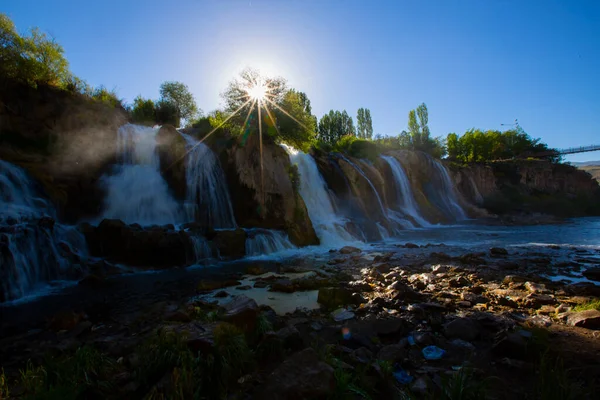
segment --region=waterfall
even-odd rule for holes
[[[68,276],[77,270],[71,266],[79,263],[87,257],[86,244],[82,234],[73,227],[55,223],[54,218],[55,212],[46,200],[36,195],[33,183],[22,168],[0,160],[0,302],[19,298],[34,291],[43,283]]]
[[[236,228],[236,224],[232,206],[224,174],[219,161],[209,147],[204,144],[200,143],[190,136],[182,133],[188,145],[186,176],[187,192],[185,208],[186,216],[188,221],[198,221],[204,226],[208,226],[219,229]]]
[[[336,214],[334,206],[328,193],[327,187],[323,178],[321,175],[313,158],[309,155],[284,145],[284,147],[288,153],[290,158],[290,162],[297,165],[300,177],[300,194],[307,208],[308,213],[316,233],[319,238],[322,245],[333,247],[341,247],[350,242],[358,240],[346,230],[345,225],[347,221]]]
[[[203,237],[190,234],[190,240],[192,241],[193,245],[195,260],[197,262],[208,259],[212,257],[212,250],[207,240]]]
[[[407,176],[401,164],[393,156],[381,156],[381,158],[389,164],[396,184],[397,199],[398,198],[400,202],[399,207],[402,211],[409,215],[416,223],[423,227],[430,226],[430,223],[421,216],[416,202],[414,198],[411,186]]]
[[[365,179],[370,186],[374,193],[376,197],[381,210],[382,214],[386,219],[387,217],[387,211],[383,204],[378,192],[373,184],[369,179],[361,168],[357,165],[344,156],[345,155],[340,154],[341,158],[348,163]]]
[[[245,230],[248,234],[245,245],[246,255],[249,256],[255,256],[280,252],[281,251],[296,248],[289,240],[287,236],[284,232],[272,230],[254,229]]]
[[[115,173],[103,179],[107,192],[105,203],[105,209],[102,218],[110,218],[119,219],[129,224],[136,223],[143,225],[162,225],[182,222],[180,206],[170,193],[167,183],[161,175],[159,158],[156,149],[156,138],[159,128],[127,124],[119,128],[118,135],[118,145],[121,161],[120,165],[115,167]]]
[[[453,184],[446,168],[437,160],[429,157],[434,167],[438,172],[441,184],[440,195],[445,207],[456,221],[468,219],[465,213],[459,204],[456,192]]]

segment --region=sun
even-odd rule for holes
[[[246,91],[250,99],[251,99],[258,102],[262,102],[265,98],[267,94],[268,90],[265,84],[261,82],[256,82],[246,89]]]

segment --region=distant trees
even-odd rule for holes
[[[403,131],[398,137],[398,143],[400,147],[423,151],[439,158],[445,154],[445,148],[441,138],[431,138],[430,134],[430,130],[428,126],[428,110],[426,105],[423,103],[414,110],[409,110],[408,121],[408,131]]]
[[[330,112],[322,117],[318,125],[318,139],[329,144],[334,144],[340,140],[343,136],[356,136],[356,131],[352,119],[345,110],[341,112],[339,111],[330,110]]]
[[[184,83],[175,81],[168,81],[162,83],[160,87],[160,95],[159,104],[162,110],[168,110],[172,112],[174,110],[175,114],[170,117],[171,120],[175,120],[177,122],[174,126],[179,126],[182,120],[190,120],[195,117],[198,112],[198,108],[194,98],[189,89]]]
[[[268,77],[261,75],[259,71],[248,68],[243,71],[238,78],[231,81],[222,96],[226,104],[225,112],[231,116],[228,125],[232,132],[237,132],[246,134],[259,133],[259,115],[263,133],[267,133],[276,139],[306,151],[315,138],[317,125],[315,116],[313,116],[310,101],[305,93],[287,87],[287,82],[281,77]],[[266,97],[257,100],[251,96],[256,87],[263,88]]]
[[[368,140],[372,139],[373,131],[372,122],[370,113],[370,109],[359,108],[357,114],[357,136],[362,139],[368,139]]]
[[[461,162],[485,162],[494,160],[509,159],[516,157],[533,157],[546,159],[555,162],[559,161],[560,157],[553,153],[552,149],[538,139],[533,139],[519,127],[515,129],[502,132],[495,130],[490,130],[484,131],[477,129],[471,129],[466,132],[460,137],[454,133],[448,134],[446,141],[448,157],[449,159]]]
[[[6,14],[0,13],[0,74],[7,78],[19,81],[34,86],[41,84],[64,87],[71,78],[68,62],[64,56],[64,49],[60,44],[37,28],[32,28],[27,35],[22,36],[17,31],[13,22]]]

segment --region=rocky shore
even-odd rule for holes
[[[9,390],[11,398],[40,398],[41,394],[70,398],[224,398],[239,399],[420,398],[451,399],[592,398],[599,387],[600,285],[599,250],[563,246],[494,248],[476,253],[448,245],[404,243],[368,249],[345,247],[314,258],[297,258],[279,262],[254,262],[205,273],[182,270],[178,277],[170,281],[156,278],[142,294],[131,288],[128,298],[117,293],[118,276],[85,288],[83,296],[95,297],[94,301],[73,302],[58,314],[32,314],[25,325],[3,309],[0,352],[4,374],[0,390]]]

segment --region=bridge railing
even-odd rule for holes
[[[598,151],[600,150],[600,145],[588,145],[590,146],[571,147],[573,148],[560,149],[555,152],[558,154],[562,154],[560,155],[568,154],[572,154],[585,152]]]

